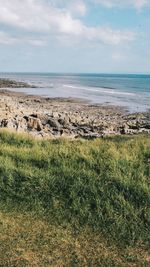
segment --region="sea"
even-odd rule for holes
[[[13,91],[22,92],[33,95],[38,95],[40,96],[53,98],[56,97],[73,98],[77,98],[85,100],[92,104],[115,105],[123,107],[127,110],[131,112],[139,112],[150,111],[150,75],[120,74],[74,74],[42,73],[0,73],[0,78],[5,78],[25,82],[32,85],[36,86],[38,88],[22,88],[8,89]]]

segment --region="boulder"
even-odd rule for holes
[[[12,119],[3,119],[1,122],[1,127],[4,128],[2,127],[11,129],[13,128],[16,128],[16,125],[14,120]]]
[[[47,122],[47,126],[48,125],[53,128],[58,129],[62,128],[61,127],[60,123],[55,119],[53,118],[49,118]]]
[[[34,130],[41,131],[43,128],[42,124],[40,120],[40,119],[32,117],[26,117],[27,119],[27,128],[30,130]]]

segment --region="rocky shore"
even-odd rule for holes
[[[0,79],[0,128],[6,128],[20,132],[26,132],[34,136],[44,138],[65,136],[63,137],[78,138],[83,138],[88,139],[97,138],[109,135],[134,134],[143,133],[150,133],[150,112],[129,114],[120,107],[113,106],[91,105],[89,103],[76,99],[54,98],[54,99],[28,95],[21,93],[17,93],[9,91],[3,88],[31,88],[34,86],[21,82],[13,81],[5,79]]]
[[[67,99],[57,98],[53,99],[36,96],[31,96],[20,93],[16,93],[2,89],[0,91],[0,128],[6,128],[20,132],[26,132],[36,137],[45,138],[60,137],[60,136],[72,138],[81,138],[90,139],[97,138],[109,135],[134,134],[143,133],[150,133],[150,112],[128,114],[126,111],[119,107],[114,106],[92,105],[86,102],[81,101],[77,99]]]
[[[0,79],[0,88],[30,88],[28,87],[33,88],[35,88],[35,86],[27,84],[27,83],[17,81],[6,79]]]

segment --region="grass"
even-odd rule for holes
[[[106,138],[102,140],[86,141],[77,140],[71,141],[62,139],[47,141],[36,141],[30,138],[5,131],[0,131],[0,138],[0,252],[0,266],[86,266],[150,266],[150,260],[150,165],[150,136],[118,137]]]

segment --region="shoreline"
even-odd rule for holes
[[[5,128],[19,132],[26,132],[33,136],[41,138],[54,138],[58,137],[77,138],[91,139],[98,138],[105,136],[131,134],[146,133],[150,133],[150,112],[129,113],[122,107],[110,105],[106,106],[107,105],[93,104],[85,100],[74,98],[53,98],[24,94],[26,93],[13,92],[8,89],[11,88],[19,88],[17,87],[12,87],[12,83],[17,86],[19,86],[20,82],[10,81],[6,80],[10,85],[10,87],[6,89],[2,89],[2,83],[0,78],[0,128]],[[30,85],[23,83],[22,86],[30,87]]]

